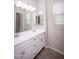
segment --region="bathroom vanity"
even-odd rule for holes
[[[44,35],[45,33],[43,29],[38,29],[34,32],[31,30],[23,32],[20,33],[18,37],[15,38],[14,47],[14,59],[33,59],[40,51],[45,45],[44,37],[46,37]]]
[[[15,0],[14,5],[14,11],[15,9],[14,14],[14,36],[15,34],[14,43],[14,59],[33,59],[41,50],[45,45],[45,43],[46,39],[44,42],[45,37],[45,33],[46,29],[45,31],[46,27],[45,18],[45,13],[42,6],[42,9],[39,5],[41,4],[39,3],[35,3],[40,1],[35,0]]]

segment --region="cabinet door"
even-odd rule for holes
[[[44,39],[42,36],[41,41],[42,46],[44,46],[44,42],[45,44]]]
[[[33,59],[32,54],[32,50],[31,46],[27,47],[26,47],[22,50],[24,50],[24,54],[23,59]]]
[[[41,36],[41,40],[42,46],[45,46],[45,43],[44,32]]]
[[[17,51],[14,55],[14,59],[23,59],[23,56],[21,54],[22,51],[20,50],[21,51]]]

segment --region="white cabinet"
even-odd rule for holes
[[[24,59],[32,59],[32,50],[31,46],[29,47],[27,47],[23,48],[24,53],[23,58]]]
[[[34,40],[33,45],[33,52],[32,50],[33,54],[33,56],[34,58],[45,45],[44,40],[44,33],[43,33],[39,35],[35,37],[34,36],[33,42]]]
[[[22,50],[19,50],[21,51],[16,51],[18,52],[14,53],[14,59],[23,59],[21,54],[22,52]]]
[[[15,46],[14,49],[14,55],[15,53],[14,58],[15,59],[33,59],[39,52],[44,46],[45,45],[44,40],[44,33],[40,33],[42,34],[37,35],[34,37],[33,37],[30,39],[26,41],[21,43],[21,44]]]
[[[29,47],[25,47],[21,49],[19,50],[21,51],[17,51],[15,54],[14,59],[32,59],[32,51],[31,46]]]

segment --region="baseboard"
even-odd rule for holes
[[[63,55],[64,55],[64,53],[57,49],[50,46],[46,46],[44,47],[49,48]]]

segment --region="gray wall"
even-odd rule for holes
[[[64,25],[57,25],[56,26],[55,21],[52,11],[53,0],[47,0],[46,5],[47,3],[47,9],[46,7],[47,11],[47,28],[48,32],[47,30],[48,34],[48,45],[51,46],[51,47],[56,49],[62,52],[63,54],[64,52]]]

